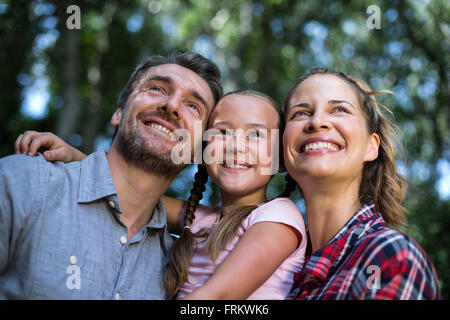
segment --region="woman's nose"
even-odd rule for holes
[[[330,124],[328,116],[323,112],[316,112],[311,116],[310,120],[305,127],[305,130],[309,132],[313,132],[322,130],[326,130],[330,128]]]

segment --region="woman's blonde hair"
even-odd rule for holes
[[[237,233],[243,221],[258,205],[236,206],[232,206],[221,209],[219,222],[212,230],[208,229],[204,229],[192,234],[190,227],[195,217],[195,211],[203,195],[208,177],[207,169],[202,165],[198,165],[198,170],[195,175],[193,187],[185,206],[184,225],[186,226],[182,232],[181,236],[175,242],[170,250],[169,261],[164,270],[164,280],[168,293],[169,298],[173,297],[182,285],[188,281],[188,271],[195,248],[195,243],[194,238],[198,238],[207,239],[206,252],[214,262],[219,253]],[[246,90],[242,91],[234,91],[227,94],[221,99],[231,95],[245,95],[253,96],[264,99],[271,104],[278,113],[280,134],[280,142],[282,135],[281,133],[284,127],[284,119],[282,110],[274,100],[265,94],[255,91]]]
[[[377,159],[365,163],[363,170],[359,193],[360,203],[366,203],[373,200],[377,210],[388,224],[396,229],[407,224],[406,215],[406,210],[402,205],[404,196],[408,185],[407,181],[397,170],[395,161],[397,152],[398,156],[404,157],[403,148],[399,135],[400,129],[389,117],[393,117],[393,112],[375,99],[375,94],[382,93],[393,93],[386,90],[374,91],[362,80],[353,76],[348,76],[341,72],[325,68],[314,68],[305,75],[300,78],[289,93],[285,101],[285,110],[287,110],[289,102],[298,86],[305,80],[314,75],[334,75],[345,81],[355,89],[362,109],[367,122],[369,132],[378,134],[380,141],[378,155]]]

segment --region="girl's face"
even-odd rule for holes
[[[272,162],[270,143],[271,143],[272,129],[279,129],[279,116],[274,107],[264,98],[251,95],[235,94],[224,97],[218,104],[209,119],[209,132],[213,133],[205,150],[211,150],[217,160],[211,164],[206,164],[207,171],[212,180],[217,184],[221,191],[231,195],[247,195],[265,188],[271,176],[266,173]],[[223,154],[223,161],[219,155],[219,153]]]
[[[288,173],[303,187],[301,182],[308,183],[304,178],[326,178],[327,182],[332,183],[333,179],[361,179],[364,162],[376,159],[378,155],[379,138],[376,133],[372,134],[368,132],[366,120],[362,110],[356,93],[349,83],[333,75],[313,75],[302,82],[295,91],[287,106],[286,115],[286,126],[283,137],[285,163]]]

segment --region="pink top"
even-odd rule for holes
[[[242,227],[238,229],[238,234],[231,240],[224,250],[219,253],[215,263],[211,259],[205,252],[206,242],[196,238],[197,248],[194,253],[188,273],[189,282],[185,283],[180,289],[177,295],[177,300],[182,298],[204,284],[214,273],[217,268],[238,243],[240,238],[244,233],[248,229],[254,224],[260,222],[276,222],[285,224],[294,228],[301,234],[302,240],[299,246],[280,266],[264,284],[247,298],[251,300],[277,300],[285,299],[291,289],[294,279],[294,274],[301,271],[305,260],[306,240],[307,239],[303,217],[293,202],[287,198],[277,198],[260,206],[254,210],[244,219]],[[210,228],[215,226],[219,220],[219,215],[218,208],[199,206],[195,213],[195,218],[190,230],[194,233],[205,227]],[[184,211],[180,216],[180,224],[182,230],[184,227]]]

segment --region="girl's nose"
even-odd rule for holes
[[[240,129],[235,129],[237,130],[233,130],[231,135],[227,137],[226,142],[226,155],[227,161],[235,160],[240,161],[245,161],[246,148],[246,144],[247,144],[244,132]]]
[[[246,143],[247,143],[245,134],[243,130],[241,129],[239,129],[235,131],[234,139],[234,143],[235,151],[238,153],[245,153],[246,147]]]

